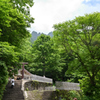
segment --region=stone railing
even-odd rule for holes
[[[45,90],[51,91],[55,91],[56,89],[56,87],[54,86],[47,86],[49,87],[45,87]]]
[[[65,82],[56,82],[56,89],[63,90],[80,90],[80,86],[79,85],[81,84],[77,83]]]
[[[24,79],[27,80],[34,80],[40,82],[48,83],[52,83],[54,81],[50,78],[48,78],[36,75],[33,75],[29,76],[24,76]]]

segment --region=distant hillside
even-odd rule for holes
[[[45,34],[43,33],[38,33],[35,31],[33,31],[32,34],[31,41],[34,42],[37,38],[39,36],[42,34]],[[53,32],[50,32],[47,34],[51,37],[53,37]]]
[[[48,35],[52,37],[53,37],[53,32],[49,32]]]

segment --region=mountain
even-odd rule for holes
[[[51,37],[53,37],[53,32],[50,32],[47,34]]]
[[[31,40],[33,43],[37,38],[37,37],[41,35],[41,34],[45,34],[43,33],[38,33],[35,31],[33,31],[31,35],[32,35]],[[48,35],[51,37],[53,37],[53,32],[49,32]]]

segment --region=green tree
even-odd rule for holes
[[[17,8],[18,11],[22,13],[27,23],[27,26],[30,27],[30,23],[33,23],[34,22],[34,18],[32,16],[31,18],[30,11],[30,6],[31,8],[34,4],[33,0],[10,0],[11,3],[13,3],[13,8]]]
[[[0,73],[0,100],[1,100],[3,93],[3,92],[5,89],[5,87],[8,81],[8,77],[13,75],[13,73],[15,73],[17,69],[18,65],[16,68],[16,62],[19,62],[19,53],[17,52],[15,52],[14,48],[15,50],[15,46],[10,46],[8,42],[0,42],[0,68],[1,72]]]
[[[29,62],[30,62],[32,58],[31,54],[32,54],[31,50],[32,48],[32,44],[30,38],[26,38],[28,39],[23,39],[23,40],[20,45],[20,47],[18,52],[20,52],[20,61]]]
[[[31,66],[33,67],[31,68],[30,69],[31,72],[39,75],[44,75],[44,77],[46,73],[46,76],[51,77],[53,78],[54,77],[52,76],[57,77],[57,73],[60,73],[62,69],[61,65],[60,65],[61,63],[60,56],[57,50],[55,49],[54,48],[54,44],[52,40],[51,41],[51,37],[43,34],[41,34],[34,43],[32,47],[32,57],[33,55],[32,59],[32,63],[33,62]]]
[[[71,21],[67,21],[63,23],[57,24],[59,25],[54,25],[55,31],[54,29],[54,33],[55,41],[57,42],[65,48],[63,49],[67,52],[72,52],[72,56],[76,58],[69,64],[68,68],[68,72],[71,73],[76,73],[78,75],[80,74],[84,76],[82,83],[82,88],[87,96],[91,96],[92,98],[92,100],[96,100],[95,95],[99,93],[98,90],[99,92],[98,88],[100,87],[99,83],[100,67],[100,55],[99,57],[100,49],[100,17],[100,13],[96,12],[92,14],[86,14],[85,16],[81,16],[77,17],[73,20]]]
[[[14,52],[17,52],[21,54],[22,55],[20,52],[20,50],[19,50],[21,47],[22,42],[26,40],[25,39],[31,36],[27,29],[26,30],[27,24],[25,17],[24,18],[23,13],[19,12],[18,9],[13,7],[13,3],[10,2],[10,0],[3,0],[1,1],[0,2],[0,15],[1,13],[0,20],[0,43],[2,43],[3,45],[3,43],[8,46],[9,43],[9,48],[13,46],[15,46],[14,48]],[[3,59],[5,62],[10,64],[11,65],[12,63],[7,62],[8,60],[6,62],[6,59]],[[8,44],[6,43],[7,41],[8,43]],[[8,58],[7,58],[7,59],[11,60]],[[13,51],[8,51],[11,52]],[[10,48],[9,50],[11,50]],[[3,55],[2,56],[3,58]]]
[[[73,62],[74,58],[70,52],[65,53],[67,52],[63,49],[61,49],[60,54],[61,58],[63,63],[66,63],[61,67],[63,68],[61,74],[61,79],[62,81],[66,81],[72,78],[73,80],[71,81],[76,82],[78,81],[72,76],[74,75],[71,74],[66,74],[66,72],[68,69],[68,65],[72,60]]]
[[[30,36],[30,34],[26,29],[26,25],[27,25],[25,21],[25,19],[24,19],[22,14],[17,12],[17,9],[13,9],[12,6],[12,4],[10,3],[7,4],[11,6],[11,7],[8,8],[7,11],[9,10],[9,11],[7,14],[5,11],[5,15],[3,15],[1,20],[3,21],[4,20],[3,17],[4,16],[8,17],[6,18],[8,19],[4,21],[8,23],[8,25],[6,25],[2,22],[1,24],[0,22],[0,27],[2,31],[0,32],[2,33],[0,37],[0,40],[3,42],[8,42],[12,45],[19,46],[23,38],[26,38]]]
[[[0,61],[0,71],[1,69],[0,76],[0,100],[2,99],[3,93],[4,92],[8,79],[7,81],[8,75],[8,73],[7,68],[5,64],[5,62]]]
[[[25,59],[25,54],[24,57],[23,56],[21,51],[22,51],[20,47],[21,47],[22,42],[26,39],[31,36],[28,30],[27,29],[30,25],[28,24],[33,23],[33,18],[31,18],[29,13],[27,15],[25,12],[25,11],[27,12],[29,12],[30,11],[29,10],[25,8],[27,4],[27,7],[29,2],[29,6],[32,6],[33,2],[32,4],[33,1],[29,1],[25,0],[24,1],[14,0],[13,1],[9,0],[0,0],[0,70],[3,70],[0,73],[0,100],[1,100],[4,90],[8,80],[8,77],[12,75],[14,72],[15,74],[18,68],[17,64],[21,58],[22,56]],[[25,10],[24,12],[22,11],[22,7]]]

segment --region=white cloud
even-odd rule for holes
[[[90,0],[84,0],[87,2],[92,1]]]
[[[54,24],[68,20],[70,20],[74,18],[76,17],[74,16],[84,15],[86,13],[95,12],[93,11],[98,11],[98,7],[100,10],[100,5],[98,4],[97,6],[93,7],[91,5],[91,7],[82,3],[84,0],[34,0],[35,4],[34,5],[30,10],[31,10],[31,14],[35,19],[35,23],[31,25],[31,29],[29,30],[33,31],[33,30],[38,32],[42,32],[46,34],[50,32],[51,31],[53,31],[53,27],[52,29],[53,24]],[[87,1],[88,1],[90,0],[85,0]]]

